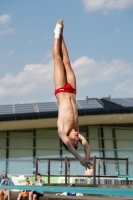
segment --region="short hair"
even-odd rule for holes
[[[41,176],[41,174],[39,173],[37,173],[36,176]]]

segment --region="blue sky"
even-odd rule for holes
[[[68,0],[57,1],[47,0],[48,1],[40,0],[25,0],[21,1],[15,0],[11,1],[3,0],[5,1],[0,0],[0,87],[0,104],[9,104],[50,101],[55,101],[54,93],[53,74],[53,62],[51,54],[51,50],[54,36],[53,32],[56,23],[58,19],[63,19],[65,24],[64,31],[64,36],[68,49],[72,66],[75,72],[77,80],[77,99],[85,99],[87,96],[91,98],[95,97],[100,98],[110,96],[113,98],[122,98],[133,97],[133,11],[133,0]]]

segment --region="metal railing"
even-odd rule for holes
[[[38,162],[41,161],[48,161],[48,165],[47,168],[48,174],[43,174],[41,175],[48,178],[48,184],[52,184],[50,182],[50,177],[65,177],[65,184],[68,184],[68,178],[73,177],[81,177],[83,178],[88,177],[93,178],[93,183],[92,185],[96,186],[96,178],[98,178],[98,184],[100,184],[100,178],[118,178],[118,176],[117,175],[113,176],[107,175],[100,175],[100,162],[103,161],[125,161],[126,167],[126,169],[125,174],[128,175],[128,157],[124,158],[109,158],[97,157],[95,156],[90,158],[90,161],[92,161],[94,166],[93,171],[93,175],[70,175],[70,162],[73,161],[77,161],[77,159],[75,158],[67,158],[69,157],[61,158],[40,158],[36,157],[36,175],[38,172]],[[65,169],[65,173],[63,175],[59,174],[58,175],[52,174],[51,173],[50,167],[51,165],[51,161],[60,161],[64,162]],[[98,175],[96,175],[96,162],[98,159]],[[128,179],[129,178],[126,178],[126,182],[127,186],[129,184]]]
[[[126,161],[126,169],[125,174],[128,175],[128,173],[129,169],[128,171],[129,166],[129,162],[128,157],[124,158],[99,158],[98,165],[98,184],[100,184],[100,177],[109,177],[107,176],[100,176],[100,165],[101,161],[105,161],[103,162],[108,161]],[[127,177],[126,179],[126,184],[128,185],[129,184],[128,179]],[[110,178],[116,178],[119,176],[114,177],[116,176],[110,176]]]

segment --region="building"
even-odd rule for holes
[[[0,105],[0,171],[6,170],[8,174],[18,175],[19,174],[31,175],[35,174],[35,160],[36,156],[40,158],[55,158],[66,157],[64,156],[72,157],[72,155],[64,150],[62,143],[58,136],[56,123],[58,114],[58,106],[57,102],[47,102],[42,103],[17,104],[13,105]],[[104,157],[122,158],[129,157],[129,174],[133,174],[133,122],[133,98],[119,99],[104,98],[100,99],[92,98],[87,100],[77,100],[77,105],[79,116],[79,123],[80,131],[87,139],[91,147],[91,156]],[[124,161],[119,162],[111,161],[101,163],[100,171],[101,175],[110,175],[125,174],[126,166]],[[64,174],[64,166],[58,162],[53,161],[51,168],[51,174]],[[84,169],[78,161],[71,164],[71,174],[84,174]],[[47,162],[39,162],[39,172],[43,174],[47,174]],[[79,146],[79,152],[83,157],[84,155],[82,146]]]

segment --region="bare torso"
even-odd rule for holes
[[[58,118],[57,125],[59,129],[59,127],[67,134],[73,129],[75,129],[75,131],[78,131],[78,114],[76,104],[76,98],[75,94],[71,93],[61,92],[56,95],[56,99],[57,98],[59,103],[58,116]]]

